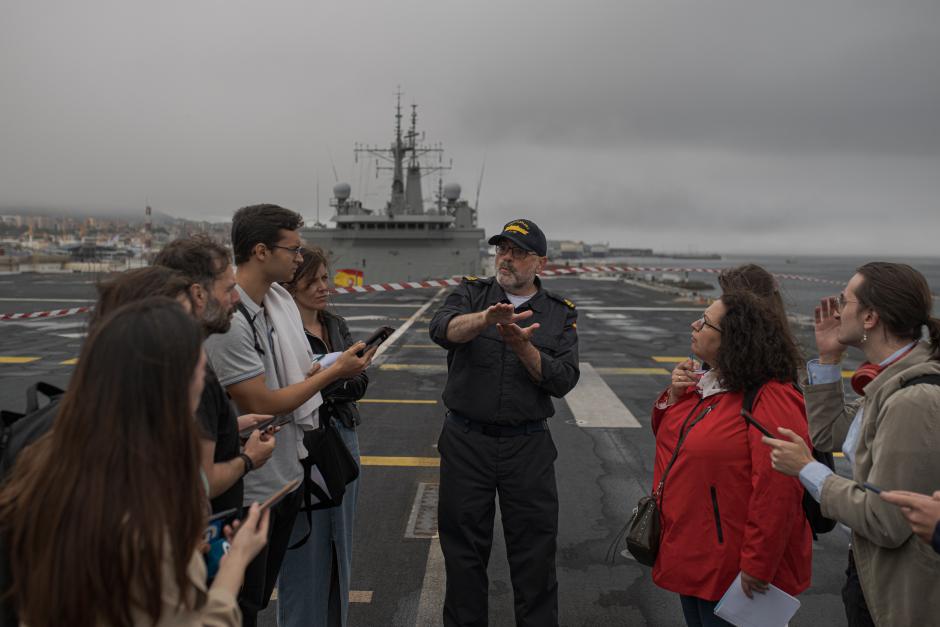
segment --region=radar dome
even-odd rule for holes
[[[443,188],[443,194],[445,199],[449,201],[455,201],[459,199],[461,194],[461,186],[456,183],[447,183]]]
[[[334,195],[338,200],[343,201],[347,200],[349,198],[351,191],[351,186],[347,183],[337,183],[333,188]]]

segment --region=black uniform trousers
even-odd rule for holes
[[[296,490],[271,508],[269,522],[268,541],[266,545],[250,563],[246,569],[244,582],[238,596],[238,603],[243,615],[242,627],[256,627],[258,613],[267,607],[277,580],[282,562],[289,544],[294,522],[302,504],[303,488]]]
[[[558,522],[558,501],[554,467],[557,451],[548,430],[538,422],[538,430],[504,437],[478,432],[451,416],[445,422],[438,444],[441,459],[440,472],[439,531],[447,578],[443,617],[444,626],[478,627],[488,625],[488,586],[487,567],[492,544],[495,508],[494,499],[498,495],[513,589],[516,626],[553,627],[558,625],[557,583],[555,562]]]

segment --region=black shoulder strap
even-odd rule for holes
[[[902,383],[901,388],[905,388],[913,385],[922,384],[940,385],[940,374],[926,374],[913,378]]]
[[[745,391],[740,414],[744,419],[747,425],[756,427],[763,435],[772,438],[777,438],[770,431],[754,418],[752,414],[753,408],[756,398],[762,387],[749,388]]]
[[[751,388],[746,390],[744,394],[742,405],[742,410],[746,410],[748,413],[752,413],[755,400],[760,391],[761,387],[757,387],[755,388]]]
[[[244,304],[239,301],[236,305],[239,311],[245,318],[251,328],[254,347],[257,353],[262,356],[266,354],[259,341],[254,323],[254,317]]]

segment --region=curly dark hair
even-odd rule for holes
[[[798,383],[798,370],[801,364],[801,356],[791,336],[784,328],[780,317],[766,300],[742,289],[722,294],[721,299],[727,310],[720,323],[722,333],[716,367],[720,374],[723,387],[732,391],[742,391],[758,387],[772,380],[793,383]]]

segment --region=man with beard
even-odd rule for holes
[[[244,451],[240,447],[239,432],[253,428],[259,421],[270,417],[259,414],[247,414],[237,418],[235,411],[210,364],[207,363],[205,382],[197,416],[202,428],[201,451],[202,464],[208,483],[213,513],[241,507],[243,496],[243,477],[251,470],[261,467],[272,456],[276,443],[274,437],[255,430],[244,444]],[[229,330],[233,314],[239,301],[233,269],[227,249],[207,237],[197,236],[182,238],[169,243],[154,260],[154,265],[167,267],[182,273],[190,283],[188,293],[193,310],[192,315],[201,322],[206,336],[225,333]]]
[[[547,241],[540,228],[528,219],[511,220],[489,243],[496,245],[496,276],[488,278],[468,277],[449,295],[430,323],[431,339],[447,350],[448,376],[443,396],[447,414],[438,445],[440,456],[439,535],[445,559],[447,582],[443,616],[444,626],[487,625],[488,615],[487,567],[493,535],[494,499],[498,493],[514,596],[516,625],[550,627],[558,624],[555,560],[558,520],[558,498],[553,464],[557,454],[546,420],[555,413],[551,397],[561,398],[576,385],[579,375],[575,304],[544,289],[537,275],[546,265]]]

